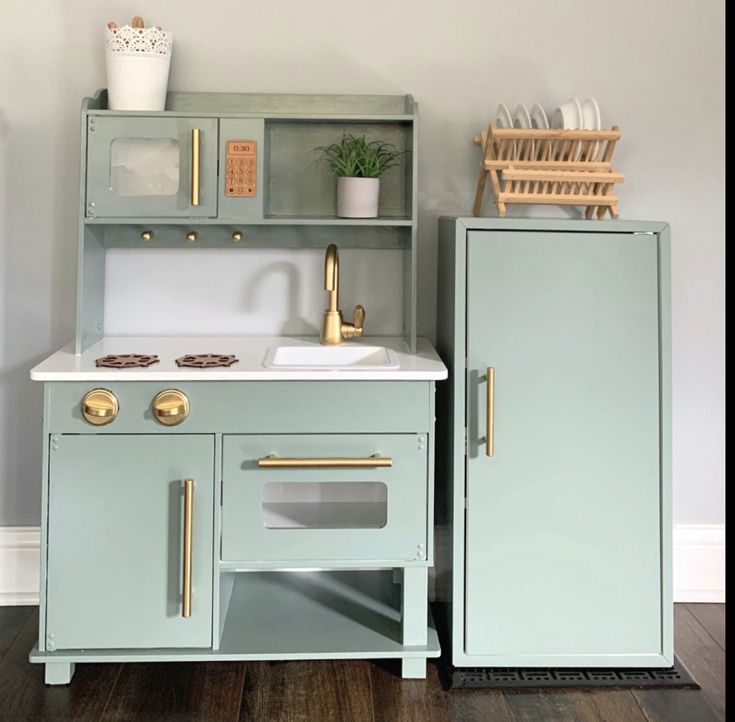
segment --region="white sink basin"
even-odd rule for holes
[[[354,345],[341,345],[337,346],[315,345],[313,346],[276,346],[268,349],[263,365],[268,368],[291,370],[393,370],[399,368],[399,362],[396,354],[393,350],[378,346]]]

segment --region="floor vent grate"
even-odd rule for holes
[[[567,688],[680,688],[699,689],[700,687],[676,655],[674,666],[670,668],[555,668],[551,669],[539,668],[451,668],[450,689],[474,689],[481,688],[496,689],[508,691],[532,689]]]

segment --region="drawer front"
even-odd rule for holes
[[[46,410],[47,428],[50,433],[240,433],[302,433],[305,429],[312,433],[381,433],[428,432],[433,422],[433,381],[330,381],[316,382],[284,381],[166,381],[78,382],[54,382],[46,384]],[[83,396],[97,387],[110,390],[119,401],[119,413],[112,423],[95,427],[84,420],[80,406]],[[151,404],[158,393],[169,388],[178,389],[186,395],[189,403],[189,414],[183,422],[175,426],[163,426],[153,416]]]
[[[223,444],[222,559],[227,562],[272,561],[316,563],[324,561],[386,562],[423,561],[426,557],[427,527],[427,434],[333,434],[329,435],[279,435],[225,436]]]

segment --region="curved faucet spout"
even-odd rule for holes
[[[331,243],[326,250],[325,261],[324,289],[328,291],[328,311],[338,311],[339,275],[339,255],[337,246]]]

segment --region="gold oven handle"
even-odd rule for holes
[[[200,128],[192,128],[192,138],[191,143],[192,147],[191,166],[191,206],[199,206],[200,202]]]
[[[192,478],[184,480],[184,513],[183,536],[183,588],[182,617],[187,618],[191,617],[192,589],[192,542],[193,508],[194,482]]]
[[[278,457],[271,455],[258,459],[259,468],[388,468],[393,466],[393,461],[391,457],[384,457],[376,454],[368,457]]]
[[[491,458],[494,454],[494,414],[495,392],[495,369],[492,367],[487,367],[487,373],[486,377],[487,389],[486,420],[486,456]]]

